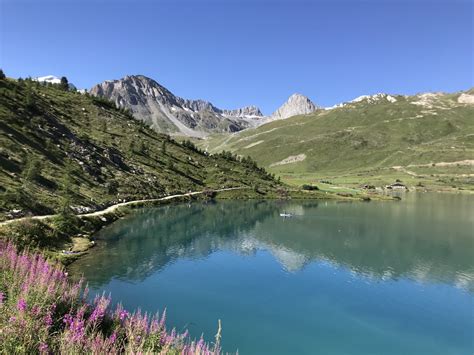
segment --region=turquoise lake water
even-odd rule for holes
[[[208,203],[177,204],[140,210],[97,233],[98,247],[71,266],[71,273],[84,274],[93,293],[111,292],[113,299],[130,309],[140,308],[153,313],[167,308],[167,324],[181,330],[188,329],[194,337],[203,336],[211,342],[217,330],[217,320],[222,319],[224,351],[251,354],[474,354],[474,196],[447,194],[408,194],[399,202],[346,203],[317,201],[235,201]],[[292,212],[294,218],[281,218],[279,212]]]

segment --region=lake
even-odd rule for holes
[[[84,274],[93,293],[111,292],[113,299],[131,310],[137,308],[154,313],[167,308],[167,324],[181,330],[188,328],[193,338],[204,334],[205,340],[212,341],[217,330],[218,318],[222,320],[223,351],[247,354],[473,354],[474,347],[474,196],[454,194],[419,194],[409,192],[398,202],[253,201],[197,202],[189,204],[175,204],[139,210],[107,227],[96,235],[98,246],[71,266],[72,275]],[[284,211],[292,213],[293,218],[282,218],[279,214]]]

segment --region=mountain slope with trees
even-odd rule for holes
[[[45,214],[56,213],[70,208],[77,213],[95,210],[119,201],[162,197],[168,194],[240,186],[249,186],[263,194],[279,185],[273,177],[264,170],[257,167],[252,159],[237,159],[229,153],[210,156],[198,149],[189,140],[180,144],[166,135],[157,133],[136,119],[126,110],[117,108],[108,100],[69,90],[67,85],[36,82],[32,80],[12,80],[2,75],[0,83],[0,192],[2,196],[0,207],[1,220],[27,214]]]

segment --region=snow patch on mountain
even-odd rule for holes
[[[350,103],[355,103],[365,101],[369,103],[375,103],[379,101],[384,99],[392,103],[396,102],[397,100],[396,98],[388,94],[382,93],[376,93],[378,94],[370,95],[363,95],[356,98],[350,101]]]
[[[61,79],[59,77],[52,75],[48,75],[46,76],[38,77],[33,79],[34,81],[43,82],[41,83],[59,84],[61,83]],[[71,83],[68,84],[70,89],[75,90],[77,89],[75,85]]]
[[[48,76],[38,77],[33,80],[40,82],[44,82],[54,84],[60,84],[61,80],[61,79],[53,75],[46,75]]]
[[[457,101],[460,103],[467,104],[474,104],[474,95],[463,93],[458,97]]]
[[[376,93],[378,94],[370,95],[364,95],[357,97],[354,99],[347,102],[340,103],[333,106],[324,108],[326,110],[330,110],[338,108],[344,107],[350,104],[366,102],[366,103],[373,104],[377,103],[382,102],[385,100],[391,103],[393,103],[397,102],[397,98],[391,95],[383,93]]]

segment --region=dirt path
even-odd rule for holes
[[[125,202],[119,203],[108,207],[102,210],[90,213],[76,215],[81,218],[84,217],[100,216],[114,211],[118,208],[131,205],[148,202],[156,202],[170,200],[177,198],[188,196],[198,195],[204,193],[204,191],[198,191],[194,192],[166,196],[162,198],[152,199],[148,199],[136,200]],[[27,217],[23,217],[0,222],[0,227],[7,225],[11,223],[31,218],[32,219],[42,220],[58,216],[54,214],[52,215],[37,216]],[[228,188],[213,190],[211,191],[219,192],[235,190],[246,189],[249,187],[234,187],[232,188]]]

